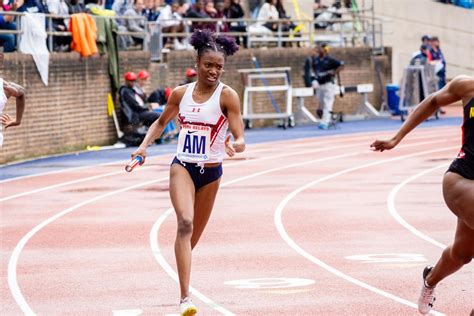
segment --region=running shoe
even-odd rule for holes
[[[434,301],[436,300],[435,295],[435,286],[432,287],[427,285],[426,280],[427,277],[433,268],[432,266],[426,266],[423,272],[423,284],[418,302],[418,309],[420,313],[425,314],[429,313],[433,307]]]
[[[197,309],[195,305],[194,305],[189,297],[185,297],[187,298],[181,300],[180,305],[180,315],[183,316],[191,316],[197,314]]]

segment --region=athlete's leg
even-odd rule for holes
[[[444,177],[443,184],[443,193],[446,203],[453,213],[457,215],[471,230],[474,230],[474,180],[470,180],[452,172],[447,172]]]
[[[470,262],[474,256],[474,225],[473,218],[474,210],[472,206],[474,203],[474,181],[466,179],[457,174],[452,172],[445,173],[443,184],[443,192],[446,203],[451,210],[458,216],[458,220],[454,243],[446,248],[443,252],[441,257],[426,279],[428,286],[434,286],[446,277],[460,269],[464,265]]]
[[[172,203],[176,213],[177,221],[177,234],[174,246],[180,285],[181,300],[189,296],[189,289],[191,265],[191,238],[193,231],[195,189],[194,184],[187,170],[179,164],[173,164],[170,169],[170,195]]]
[[[219,179],[202,187],[196,192],[194,206],[194,213],[193,232],[191,240],[191,246],[193,250],[199,240],[206,225],[210,217],[220,183],[220,177]]]
[[[474,230],[470,229],[462,220],[458,219],[458,221],[454,243],[446,248],[443,252],[441,257],[426,278],[426,282],[428,286],[435,286],[443,279],[457,271],[464,265],[470,262],[474,256]]]

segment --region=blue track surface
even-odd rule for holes
[[[0,180],[48,172],[52,172],[64,169],[105,163],[117,161],[127,161],[130,157],[130,153],[135,149],[131,147],[129,148],[115,149],[96,151],[90,151],[38,159],[4,166],[0,167]],[[291,139],[315,137],[376,131],[397,130],[401,125],[401,121],[393,119],[380,119],[363,121],[345,122],[338,125],[339,129],[324,130],[320,130],[314,125],[308,125],[295,127],[284,130],[280,128],[267,128],[246,130],[246,141],[248,144]],[[420,125],[421,128],[430,128],[440,126],[461,126],[462,122],[462,117],[450,117],[437,120],[429,120]],[[172,153],[176,150],[176,144],[166,144],[150,146],[147,152],[148,156],[154,156]]]

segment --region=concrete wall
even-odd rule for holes
[[[474,75],[474,11],[450,5],[439,3],[432,0],[374,0],[376,15],[384,19],[384,45],[393,47],[393,79],[396,83],[401,79],[403,68],[408,64],[413,52],[419,49],[421,38],[424,34],[435,35],[440,38],[441,47],[447,61],[447,77],[451,78],[459,74]]]

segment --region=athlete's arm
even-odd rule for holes
[[[439,107],[448,105],[461,100],[474,91],[474,79],[466,76],[457,76],[450,83],[440,90],[430,95],[421,102],[409,116],[397,133],[390,140],[377,140],[371,144],[371,148],[375,151],[382,151],[391,149],[397,145],[403,138],[417,126],[432,115]]]
[[[230,135],[228,135],[225,142],[226,146],[226,152],[230,157],[234,156],[235,152],[239,153],[245,150],[244,128],[243,121],[241,116],[240,107],[240,99],[237,93],[232,88],[226,87],[222,92],[221,98],[221,102],[225,113],[229,122],[229,126],[234,139],[233,143],[230,140]]]
[[[2,115],[1,120],[2,125],[6,128],[13,126],[16,126],[20,125],[22,118],[25,106],[25,95],[26,91],[23,87],[17,84],[10,82],[4,81],[3,86],[4,91],[7,98],[14,97],[16,98],[16,118],[14,121],[10,116],[10,115],[6,113]]]
[[[162,135],[164,129],[171,119],[177,116],[179,112],[179,105],[186,89],[186,86],[179,86],[173,90],[169,98],[164,110],[158,119],[150,126],[144,139],[141,144],[136,151],[131,154],[132,159],[139,155],[145,159],[146,155],[146,148]]]

